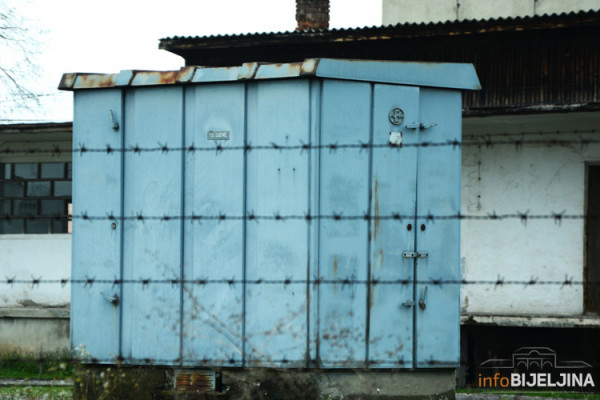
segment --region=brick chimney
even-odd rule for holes
[[[329,0],[296,0],[296,19],[298,25],[296,29],[297,31],[329,29]]]

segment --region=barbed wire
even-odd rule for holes
[[[0,281],[0,285],[28,285],[34,288],[49,284],[59,284],[63,287],[70,285],[82,285],[90,288],[96,285],[109,285],[116,287],[123,285],[138,285],[145,287],[152,285],[169,285],[175,287],[182,285],[204,286],[211,285],[226,285],[230,286],[245,285],[338,285],[344,286],[363,285],[399,285],[408,286],[413,284],[438,286],[451,285],[485,285],[497,287],[516,285],[527,287],[532,286],[558,286],[562,287],[585,286],[600,286],[600,281],[594,281],[576,280],[572,277],[566,276],[561,280],[542,280],[534,276],[526,280],[508,279],[500,275],[495,279],[445,279],[441,278],[415,279],[404,278],[400,279],[380,279],[375,277],[370,279],[358,279],[350,277],[333,279],[328,279],[321,277],[316,277],[312,279],[295,279],[291,278],[275,279],[260,278],[252,279],[223,278],[217,279],[202,278],[198,279],[180,279],[176,277],[169,279],[154,279],[150,278],[128,279],[100,279],[93,277],[87,277],[83,279],[64,278],[60,279],[44,279],[40,276],[29,279],[19,279],[15,277],[6,277]]]
[[[154,215],[146,215],[142,212],[131,215],[118,216],[110,212],[105,215],[89,215],[85,212],[79,214],[67,215],[20,215],[8,214],[0,215],[0,220],[9,221],[13,219],[42,219],[65,220],[100,221],[159,221],[163,222],[176,221],[257,221],[274,221],[303,220],[309,222],[316,220],[343,221],[388,221],[392,220],[401,221],[424,220],[433,222],[437,220],[474,220],[493,221],[518,220],[525,224],[530,220],[552,220],[558,225],[565,220],[600,220],[600,214],[568,214],[564,211],[545,214],[532,214],[528,212],[521,212],[500,214],[493,212],[485,214],[465,214],[460,212],[449,214],[436,215],[432,214],[409,214],[393,213],[385,215],[373,215],[366,213],[358,215],[344,215],[343,212],[328,214],[305,214],[283,215],[276,212],[272,215],[259,215],[251,212],[245,215],[228,215],[224,213],[216,214],[165,215],[160,216]]]
[[[188,153],[203,152],[214,152],[219,153],[229,151],[241,151],[246,152],[267,150],[280,151],[298,150],[302,151],[321,150],[327,150],[331,152],[348,149],[366,150],[371,149],[394,149],[399,150],[406,148],[447,147],[484,146],[488,148],[496,146],[515,146],[517,149],[524,145],[573,146],[583,147],[594,144],[600,144],[600,139],[589,139],[585,138],[573,139],[530,139],[494,140],[490,134],[477,139],[461,141],[457,139],[439,142],[425,141],[414,143],[404,143],[399,146],[388,144],[377,144],[364,142],[348,143],[312,144],[307,143],[291,144],[293,145],[273,143],[258,145],[249,144],[244,145],[230,146],[218,143],[211,146],[197,146],[193,144],[185,147],[177,146],[170,146],[166,143],[159,143],[155,146],[149,147],[134,145],[127,147],[113,147],[109,145],[102,147],[95,147],[82,144],[72,148],[65,148],[55,145],[50,148],[39,148],[17,149],[6,147],[0,150],[0,155],[29,154],[41,154],[60,155],[64,153],[70,153],[83,155],[87,153],[103,153],[108,155],[119,153],[158,153],[167,154],[173,152],[184,152]]]
[[[200,358],[141,358],[118,356],[110,358],[102,358],[81,356],[59,357],[46,356],[42,354],[37,357],[4,357],[0,359],[0,363],[22,363],[26,361],[41,363],[49,362],[58,363],[63,362],[75,365],[94,364],[133,365],[137,366],[184,365],[188,367],[224,367],[244,364],[250,366],[264,366],[268,365],[291,366],[286,370],[290,372],[296,367],[303,370],[308,366],[330,366],[354,368],[367,368],[373,366],[384,365],[388,366],[393,365],[398,368],[406,368],[412,365],[435,367],[472,367],[479,368],[476,362],[465,360],[442,360],[430,358],[414,362],[400,358],[357,360],[349,360],[305,359],[291,359],[285,358],[277,359],[267,358],[259,360],[245,360],[241,358],[223,358],[217,359],[198,357]],[[592,368],[600,367],[600,362],[585,362]],[[561,371],[561,366],[555,368]],[[320,337],[318,340],[323,341]]]
[[[401,367],[406,367],[412,365],[412,361],[406,361],[402,359],[392,359],[388,360],[376,359],[347,361],[333,360],[312,360],[300,359],[296,360],[284,358],[280,359],[263,359],[253,362],[235,358],[221,359],[193,358],[174,358],[170,359],[164,358],[142,358],[124,357],[104,358],[104,359],[93,357],[65,357],[60,359],[49,357],[42,357],[28,358],[29,361],[41,363],[48,362],[66,362],[76,365],[89,363],[94,364],[112,364],[153,365],[175,365],[198,366],[220,366],[248,364],[265,365],[276,365],[280,366],[291,365],[296,365],[300,368],[304,368],[304,365],[334,365],[338,367],[349,366],[347,367],[386,365],[392,364]],[[473,365],[466,362],[428,359],[414,364],[433,366],[446,366]],[[12,357],[0,358],[0,362],[17,362],[22,363],[25,358]],[[302,364],[302,367],[297,365]]]
[[[573,129],[575,130],[562,131],[558,130],[554,131],[530,131],[510,132],[506,131],[502,132],[463,133],[462,136],[463,141],[489,139],[501,137],[519,137],[523,139],[529,136],[547,136],[566,135],[571,136],[575,135],[598,134],[600,131],[596,129]]]

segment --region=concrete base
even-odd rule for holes
[[[70,349],[69,336],[70,329],[69,320],[69,310],[65,308],[50,308],[46,309],[28,308],[0,308],[0,354],[10,352],[17,352],[23,354],[32,353],[36,354],[63,351]]]
[[[116,399],[165,400],[197,400],[220,399],[224,400],[285,399],[355,400],[364,399],[426,399],[455,400],[455,369],[442,369],[418,371],[372,370],[324,370],[306,371],[283,369],[217,369],[217,387],[215,391],[200,393],[176,391],[174,387],[174,369],[161,367],[132,367],[96,366],[85,365],[79,369],[76,375],[74,389],[74,399],[92,400],[101,398]]]

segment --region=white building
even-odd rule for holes
[[[71,244],[70,223],[66,218],[71,200],[71,159],[72,123],[45,123],[41,124],[24,124],[0,125],[0,277],[4,282],[0,291],[0,353],[16,350],[33,353],[61,350],[69,347],[69,322],[70,284],[61,280],[70,279],[71,261]]]
[[[382,25],[389,25],[411,23],[433,23],[451,21],[476,20],[538,16],[594,10],[600,9],[600,2],[596,0],[508,0],[500,2],[492,0],[382,0]]]

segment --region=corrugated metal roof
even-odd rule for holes
[[[546,28],[550,27],[561,28],[553,23],[557,20],[573,19],[580,23],[579,18],[596,17],[600,16],[600,10],[591,9],[587,11],[548,14],[532,16],[504,17],[488,19],[451,20],[440,22],[403,23],[381,26],[372,26],[353,28],[338,28],[318,30],[266,32],[260,32],[241,34],[225,34],[202,36],[176,36],[160,39],[159,48],[169,50],[169,42],[202,41],[216,41],[245,38],[249,39],[295,37],[303,37],[308,38],[332,36],[348,34],[359,35],[368,35],[372,33],[379,33],[403,30],[413,30],[416,35],[424,33],[429,30],[445,32],[450,35],[456,28],[465,28],[463,33],[477,33],[471,31],[473,27],[479,26],[486,31],[493,26],[503,27],[508,30],[516,25],[522,28],[535,29],[541,27]]]
[[[177,71],[123,71],[117,74],[84,74],[78,73],[64,74],[59,85],[59,89],[70,90],[132,86],[145,86],[254,80],[291,78],[312,76],[326,78],[435,87],[474,90],[480,90],[480,84],[472,64],[452,63],[429,63],[386,61],[347,60],[325,59],[307,59],[303,62],[291,63],[245,63],[241,66],[231,67],[185,67]]]
[[[13,133],[17,134],[26,132],[41,131],[63,131],[72,129],[72,122],[57,122],[49,123],[43,122],[45,123],[20,123],[0,124],[0,133]]]

